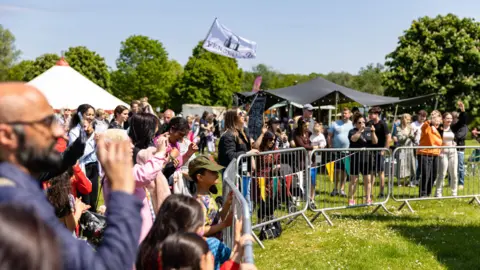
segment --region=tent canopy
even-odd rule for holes
[[[317,105],[330,105],[334,104],[338,93],[338,98],[337,102],[356,102],[366,106],[372,106],[380,104],[391,104],[400,99],[396,97],[388,97],[375,95],[354,90],[331,82],[321,77],[317,77],[317,78],[301,84],[274,90],[264,91],[266,93],[277,98],[299,104],[305,104],[309,103]],[[255,93],[251,92],[237,93],[237,97],[242,100],[250,100]]]
[[[46,97],[51,106],[55,109],[60,109],[64,108],[75,109],[82,104],[91,104],[95,109],[114,110],[117,105],[123,105],[129,108],[128,104],[119,99],[97,85],[69,66],[63,58],[57,64],[32,80],[28,84],[33,85],[43,93]]]

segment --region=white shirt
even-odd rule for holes
[[[416,121],[412,123],[411,124],[411,128],[413,129],[414,135],[416,131],[416,135],[414,139],[414,143],[417,145],[419,145],[420,137],[421,139],[421,129],[423,125],[423,123],[418,123],[420,122]]]
[[[325,136],[321,133],[319,134],[312,134],[310,137],[311,145],[314,146],[319,146],[320,148],[324,148],[326,145],[326,141]]]

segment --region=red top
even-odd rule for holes
[[[227,261],[221,265],[220,270],[240,270],[240,264],[231,260],[229,260]]]
[[[58,66],[69,66],[68,62],[65,60],[63,56],[56,62],[57,67]]]
[[[81,193],[86,195],[92,192],[92,184],[91,182],[81,170],[79,166],[75,165],[73,168],[74,176],[71,180],[71,189],[72,187],[71,194],[76,198],[77,196],[77,190]]]

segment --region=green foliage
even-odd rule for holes
[[[27,80],[26,79],[26,75],[27,73],[33,66],[34,61],[30,60],[23,60],[8,70],[8,80],[11,81],[29,81]]]
[[[0,24],[0,81],[5,81],[9,79],[9,69],[13,67],[21,53],[21,51],[16,49],[15,44],[15,37],[9,30],[5,28]]]
[[[30,81],[41,74],[55,65],[56,63],[60,58],[61,57],[56,54],[51,54],[47,53],[40,56],[35,59],[29,69],[25,71],[24,80],[25,81]]]
[[[232,102],[232,96],[234,92],[239,92],[241,88],[242,70],[238,68],[237,60],[218,55],[205,51],[202,47],[202,42],[200,42],[193,50],[192,56],[185,66],[183,75],[175,86],[172,101],[174,108],[178,110],[181,105],[191,103],[212,106],[230,106]]]
[[[384,95],[384,88],[382,85],[383,79],[383,75],[384,65],[377,63],[376,65],[370,64],[365,67],[361,68],[358,74],[355,78],[354,89],[360,91],[369,93],[377,95]]]
[[[154,107],[159,106],[163,108],[168,106],[170,99],[171,89],[176,79],[182,72],[181,66],[175,61],[169,61],[168,54],[160,41],[152,39],[148,37],[134,34],[121,43],[120,55],[116,62],[117,70],[112,72],[113,88],[113,93],[118,97],[128,100],[138,99],[144,97],[148,97],[150,104]]]
[[[443,96],[439,101],[439,109],[454,109],[456,99],[463,99],[466,106],[474,115],[478,114],[477,109],[480,102],[480,79],[479,75],[480,69],[480,24],[469,18],[460,18],[451,14],[444,16],[438,16],[434,18],[426,17],[413,21],[411,26],[399,39],[398,47],[388,55],[386,65],[388,69],[384,77],[384,84],[386,88],[386,94],[405,98],[432,93],[437,93]]]
[[[83,46],[79,46],[75,47],[70,47],[65,53],[65,59],[71,67],[102,88],[110,92],[111,92],[111,85],[110,74],[104,58],[95,52],[90,50]]]

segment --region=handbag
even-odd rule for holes
[[[87,242],[94,246],[98,246],[101,242],[107,225],[106,216],[90,211],[85,211],[87,212],[83,213],[80,219],[80,225],[82,233],[82,237],[86,238]]]

